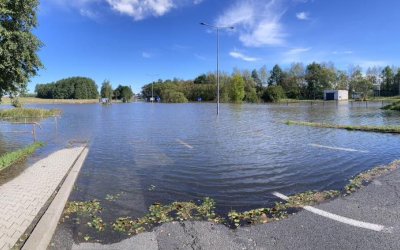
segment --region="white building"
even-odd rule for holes
[[[325,101],[334,100],[339,100],[339,101],[343,100],[347,100],[349,99],[348,92],[347,90],[324,90],[324,99]]]

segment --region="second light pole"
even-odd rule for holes
[[[222,29],[234,29],[234,27],[232,26],[215,26],[202,22],[199,24],[206,26],[216,29],[217,33],[217,115],[219,115],[220,111],[220,106],[219,108],[220,100],[220,88],[219,69],[219,31]]]

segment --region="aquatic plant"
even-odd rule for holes
[[[44,146],[45,144],[41,142],[36,142],[25,148],[12,152],[11,152],[5,154],[0,157],[0,171],[1,171],[11,166],[16,163],[25,159],[35,153],[37,149],[38,149]]]
[[[77,213],[79,214],[94,215],[102,210],[101,203],[97,200],[92,200],[94,201],[89,201],[85,202],[81,201],[74,201],[68,202],[64,211],[64,214],[68,215],[69,214]]]
[[[87,225],[95,229],[100,232],[105,230],[106,225],[103,221],[99,216],[93,216],[93,217],[92,221],[88,222]]]
[[[400,161],[398,160],[397,160],[385,166],[380,166],[359,174],[352,179],[351,179],[349,184],[345,186],[344,191],[348,194],[352,193],[356,191],[372,181],[373,180],[380,176],[384,175],[399,168],[400,166]]]
[[[191,201],[189,202],[174,202],[170,204],[164,205],[157,203],[150,206],[149,213],[140,218],[134,219],[130,217],[122,217],[117,219],[113,224],[113,228],[115,231],[127,233],[130,235],[142,232],[149,228],[168,222],[176,221],[201,220],[208,220],[217,223],[221,223],[223,220],[217,216],[214,211],[215,207],[215,201],[207,197],[201,204],[197,204]]]
[[[286,121],[285,124],[288,125],[311,126],[310,127],[326,128],[343,129],[351,131],[361,131],[370,132],[389,133],[400,133],[400,126],[364,126],[342,125],[338,125],[322,123],[305,122],[301,121]]]
[[[56,109],[47,110],[45,109],[37,109],[17,108],[12,108],[14,109],[1,110],[0,113],[0,119],[10,119],[31,118],[46,118],[50,117],[59,116],[61,113],[61,111]]]

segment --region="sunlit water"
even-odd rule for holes
[[[341,189],[355,174],[381,164],[386,164],[400,157],[400,135],[358,132],[285,125],[283,121],[292,120],[360,125],[400,125],[400,113],[379,110],[382,104],[338,104],[333,103],[322,105],[299,104],[281,105],[221,105],[221,115],[216,116],[216,104],[156,104],[134,103],[107,106],[97,105],[42,105],[41,108],[56,108],[64,110],[60,120],[50,119],[42,122],[42,128],[38,133],[39,140],[47,141],[48,146],[40,151],[37,157],[26,164],[55,150],[66,146],[70,140],[90,140],[90,151],[70,200],[100,200],[104,208],[102,215],[107,223],[121,216],[142,216],[153,202],[169,203],[175,201],[198,200],[208,196],[216,200],[218,213],[223,214],[233,209],[240,211],[272,205],[276,200],[270,192],[277,191],[288,195],[309,190]],[[31,143],[32,137],[28,134],[0,133],[0,151],[4,152]],[[105,201],[106,195],[122,194],[116,201]],[[16,129],[15,124],[11,127],[3,124],[2,131]],[[354,152],[334,149],[338,147],[359,150]],[[30,131],[30,127],[16,126]],[[75,227],[75,233],[80,229]]]

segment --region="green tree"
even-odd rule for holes
[[[268,82],[268,84],[269,86],[274,85],[281,85],[283,81],[284,77],[284,73],[282,69],[281,69],[279,65],[275,65],[271,71],[270,76]]]
[[[101,94],[101,97],[104,98],[108,98],[110,100],[112,99],[113,91],[112,86],[110,82],[111,81],[106,80],[102,83],[101,92],[100,90]]]
[[[32,33],[32,30],[37,27],[37,12],[39,0],[1,0],[0,3],[0,99],[4,94],[9,93],[13,94],[21,92],[26,89],[29,79],[37,74],[38,70],[43,66],[37,54],[42,45],[41,41]]]
[[[244,87],[245,83],[244,79],[243,78],[240,74],[235,74],[232,79],[230,84],[229,95],[231,102],[239,103],[242,102],[245,95]]]
[[[314,99],[318,98],[322,99],[323,95],[323,90],[332,89],[333,85],[336,80],[336,71],[333,66],[330,67],[326,65],[320,64],[313,62],[314,63],[307,65],[305,79],[307,83],[307,88],[308,92],[307,96]]]
[[[382,70],[381,77],[382,78],[381,91],[382,95],[386,96],[390,96],[394,94],[394,73],[392,68],[388,66],[387,66]]]
[[[265,102],[277,102],[282,99],[286,98],[285,93],[281,85],[271,85],[266,88],[262,97]]]

